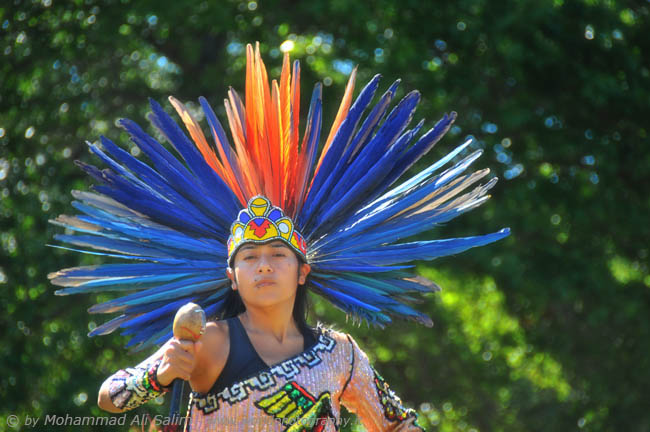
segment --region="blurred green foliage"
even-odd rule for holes
[[[11,0],[0,6],[0,299],[1,309],[0,431],[9,430],[7,416],[100,415],[95,400],[98,387],[108,374],[140,359],[122,349],[127,340],[118,335],[89,339],[84,334],[107,318],[87,315],[88,306],[109,298],[105,295],[55,297],[45,275],[57,269],[99,261],[45,246],[57,230],[46,222],[60,213],[71,213],[69,190],[91,187],[72,160],[93,162],[83,142],[104,134],[137,152],[113,124],[119,116],[143,122],[149,96],[161,102],[170,94],[188,102],[204,94],[217,108],[229,85],[243,89],[246,43],[259,40],[271,76],[279,75],[282,43],[293,45],[292,56],[302,61],[303,97],[315,81],[323,81],[325,124],[331,123],[349,71],[359,64],[359,83],[381,72],[385,86],[402,77],[401,94],[416,87],[423,95],[418,114],[432,124],[444,111],[459,111],[458,123],[428,157],[429,163],[470,135],[486,153],[481,162],[503,179],[489,204],[431,233],[435,238],[484,233],[509,225],[514,233],[506,241],[417,268],[444,287],[442,293],[427,299],[420,307],[435,318],[433,330],[398,322],[388,332],[339,324],[357,338],[397,393],[420,411],[423,424],[440,431],[650,431],[648,392],[650,383],[650,276],[648,269],[650,154],[647,149],[650,90],[650,3],[609,0],[484,1],[424,2],[416,0],[359,2],[342,1],[195,2],[110,0],[38,1]],[[315,319],[344,323],[342,314],[315,300]],[[165,406],[141,407],[135,414],[165,412]]]

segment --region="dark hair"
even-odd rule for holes
[[[309,310],[309,304],[307,292],[307,287],[309,276],[308,274],[305,284],[298,284],[293,309],[293,317],[299,330],[304,333],[312,330],[307,323],[307,319]],[[234,290],[230,289],[226,295],[223,308],[217,318],[223,320],[235,317],[244,312],[246,308],[242,300],[238,290]],[[294,253],[298,261],[298,273],[300,274],[301,265],[306,263],[303,258]]]

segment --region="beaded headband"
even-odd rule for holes
[[[295,229],[293,221],[278,207],[272,206],[271,202],[264,196],[258,195],[249,200],[247,208],[241,210],[230,228],[230,236],[227,241],[228,257],[228,262],[230,266],[238,249],[243,245],[249,243],[261,244],[280,239],[306,261],[307,246],[303,236]]]

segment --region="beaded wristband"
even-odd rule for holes
[[[171,389],[171,384],[167,386],[163,386],[158,380],[157,373],[162,360],[159,359],[152,364],[149,368],[147,372],[148,378],[149,383],[154,390],[160,392],[169,392]]]
[[[128,368],[117,372],[110,378],[109,391],[109,395],[114,405],[120,409],[133,409],[161,395],[169,389],[161,385],[157,379],[157,371],[160,364],[160,359],[152,364],[144,367]]]

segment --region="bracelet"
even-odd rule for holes
[[[171,384],[167,386],[163,386],[158,380],[157,373],[161,362],[160,358],[152,364],[149,368],[147,372],[148,382],[153,390],[160,392],[169,392],[171,389]]]
[[[110,382],[109,387],[109,395],[112,402],[118,409],[133,409],[161,395],[169,389],[161,385],[157,379],[157,371],[160,364],[160,359],[152,364],[141,367],[129,368],[119,371],[109,378]]]

